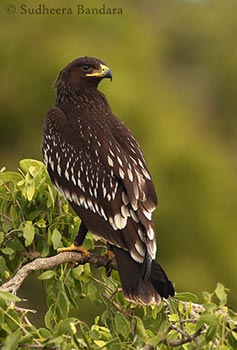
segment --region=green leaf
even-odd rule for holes
[[[217,283],[217,288],[216,286],[215,293],[216,295],[220,301],[221,306],[222,305],[225,305],[227,301],[227,293],[225,292],[225,288],[223,284],[219,283]]]
[[[10,216],[14,223],[16,223],[16,222],[18,219],[18,214],[16,209],[13,204],[12,206],[11,204],[10,211]]]
[[[236,313],[231,309],[229,307],[228,312],[229,316],[234,319],[235,318],[237,317],[237,313]]]
[[[156,347],[158,344],[161,338],[161,336],[155,336],[150,338],[146,341],[146,345],[150,345],[154,347]]]
[[[41,257],[47,257],[49,254],[49,247],[46,241],[44,243],[41,251],[40,254]]]
[[[22,176],[19,173],[15,172],[2,172],[4,173],[0,173],[0,181],[1,179],[4,183],[9,182],[17,182],[21,180],[22,180]]]
[[[53,248],[56,249],[63,246],[61,241],[62,237],[61,233],[56,229],[54,229],[52,233],[51,239],[53,244]]]
[[[116,312],[114,319],[115,325],[115,327],[117,334],[121,334],[126,340],[128,337],[130,332],[130,328],[129,324],[127,320],[123,314],[119,312]]]
[[[6,248],[2,248],[1,250],[3,254],[8,255],[13,255],[11,254],[15,253],[13,249],[12,248],[4,247]]]
[[[207,330],[206,334],[206,338],[208,342],[211,341],[213,341],[215,337],[217,330],[217,325],[212,325],[214,326],[210,326]]]
[[[6,259],[2,256],[0,254],[0,273],[4,273],[4,275],[7,271],[8,273],[6,263]]]
[[[164,305],[162,301],[159,305],[153,305],[149,306],[151,307],[151,315],[154,320],[156,320],[158,316],[158,315],[162,309]]]
[[[64,319],[67,317],[68,317],[68,304],[63,292],[61,291],[59,295],[58,296],[58,300],[57,305],[56,305],[61,315],[61,318]]]
[[[94,245],[95,247],[94,242],[96,241],[95,237],[96,236],[91,233],[92,232],[87,232],[89,233],[86,236],[86,238],[83,244],[83,245],[85,248],[85,249],[89,250],[94,249]],[[78,225],[78,222],[76,222],[74,223]]]
[[[34,178],[36,176],[37,172],[37,168],[34,166],[30,166],[28,170],[29,174]]]
[[[178,314],[172,314],[168,315],[168,318],[170,322],[177,322],[181,319],[180,318]]]
[[[17,330],[17,331],[13,333],[8,335],[2,348],[2,350],[14,350],[18,349],[18,346],[21,340],[21,335],[19,330]]]
[[[139,317],[135,316],[134,315],[134,319],[136,320],[136,334],[140,335],[142,337],[140,338],[147,339],[148,337],[148,336],[144,326],[143,322]]]
[[[98,329],[100,334],[101,339],[106,340],[110,340],[112,336],[111,337],[111,332],[109,328],[101,326],[100,325]]]
[[[1,328],[1,327],[4,323],[4,319],[5,315],[3,311],[3,310],[0,309],[0,330]]]
[[[2,244],[4,240],[4,233],[2,232],[0,232],[0,244]]]
[[[39,161],[32,159],[24,159],[19,162],[21,168],[26,172],[28,172],[28,171],[30,167],[34,167],[38,169],[45,169],[45,167],[43,163]]]
[[[84,267],[86,266],[82,265],[80,265],[78,266],[72,270],[73,279],[74,278],[80,280],[82,275],[84,272]]]
[[[19,328],[20,319],[18,314],[14,308],[9,308],[6,314],[6,318],[5,319],[8,326],[12,333],[18,330]]]
[[[206,311],[211,312],[215,311],[217,309],[217,305],[214,303],[204,303],[203,306],[204,307]]]
[[[36,226],[40,228],[45,228],[46,226],[46,221],[45,220],[41,218],[42,219],[40,219],[36,222],[35,223]]]
[[[109,312],[110,311],[106,310],[102,313],[101,318],[101,322],[105,325],[107,326],[107,320],[109,320],[110,316]]]
[[[40,280],[47,280],[53,278],[56,274],[53,270],[49,270],[44,272],[38,277]]]
[[[117,342],[115,343],[117,344],[111,344],[110,343],[109,348],[105,348],[105,350],[107,349],[114,350],[121,350],[122,346],[121,348],[121,344],[119,338],[116,339],[116,337],[113,341]]]
[[[47,329],[43,328],[39,328],[37,331],[38,334],[40,338],[42,338],[44,340],[51,337],[51,334]]]
[[[25,225],[23,229],[23,236],[25,239],[25,245],[26,247],[31,245],[34,239],[35,233],[35,229],[31,221],[26,221]]]
[[[97,300],[97,296],[96,294],[97,290],[95,284],[93,282],[89,282],[88,286],[87,287],[87,297],[93,302],[95,302]]]
[[[22,300],[18,297],[6,291],[1,291],[0,289],[0,298],[7,301],[18,302]]]
[[[74,298],[71,291],[69,287],[65,284],[64,287],[67,297],[72,305],[75,307],[76,307],[78,306],[75,299]]]
[[[202,293],[203,297],[205,301],[205,302],[210,303],[212,299],[213,294],[209,293],[205,291],[203,292]]]
[[[63,320],[60,320],[58,324],[56,326],[54,330],[54,332],[57,336],[64,335],[67,333],[72,333],[72,328],[73,328],[72,324],[75,324],[77,320],[76,318],[71,317]]]
[[[90,333],[90,337],[94,340],[96,340],[100,339],[100,332],[97,330],[93,329]]]
[[[49,308],[45,315],[44,319],[46,327],[49,329],[51,329],[52,323],[54,320],[55,308],[55,304],[52,304]]]
[[[175,294],[175,298],[180,300],[183,301],[187,302],[191,301],[192,302],[196,302],[198,301],[198,297],[194,294],[189,292],[180,292],[182,293],[177,293]]]
[[[98,346],[100,347],[98,348],[104,348],[104,347],[106,344],[106,342],[102,340],[94,340],[94,343]]]
[[[49,185],[47,186],[48,190],[48,196],[47,207],[50,208],[55,206],[55,197],[56,195],[54,193],[54,189]]]
[[[230,343],[231,349],[237,349],[237,336],[236,332],[229,332],[227,336],[228,341],[229,345]]]
[[[28,220],[32,221],[36,219],[42,212],[41,210],[35,210],[31,212],[30,212],[28,216],[27,217]],[[41,220],[40,218],[39,222]]]
[[[184,310],[184,304],[181,302],[178,303],[178,308],[179,314],[182,314]]]
[[[213,326],[218,324],[218,317],[216,315],[212,314],[202,314],[198,319],[197,324],[197,328],[200,328],[204,326],[205,324],[209,325],[213,325]]]
[[[29,200],[27,201],[32,201],[33,198],[35,193],[35,183],[34,181],[30,181],[32,182],[27,186],[26,191],[26,198]]]

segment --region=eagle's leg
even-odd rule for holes
[[[113,251],[113,245],[108,242],[107,241],[106,247],[107,245],[107,250],[105,254],[108,258],[108,260],[112,261],[114,259],[115,255]]]
[[[78,233],[72,245],[68,247],[58,248],[57,251],[58,253],[65,252],[74,252],[72,251],[80,252],[84,257],[88,257],[89,256],[89,252],[82,246],[83,242],[88,231],[88,230],[84,223],[81,220],[81,222]]]
[[[107,265],[105,269],[106,269],[106,276],[109,277],[110,277],[112,270],[111,266],[110,268],[110,263],[115,257],[115,255],[113,251],[113,246],[109,243],[107,241],[107,250],[105,254],[106,258],[107,256],[108,261]]]

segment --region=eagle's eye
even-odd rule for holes
[[[84,72],[88,72],[91,68],[92,67],[88,65],[84,65],[81,67]]]

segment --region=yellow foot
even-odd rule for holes
[[[109,262],[113,260],[115,257],[115,255],[112,250],[107,250],[105,254],[107,257],[109,261]]]
[[[66,252],[78,252],[82,254],[84,258],[85,257],[89,257],[90,254],[88,250],[87,250],[82,246],[77,246],[74,244],[70,245],[72,246],[59,248],[57,249],[57,253]]]

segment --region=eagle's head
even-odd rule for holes
[[[65,87],[83,89],[92,87],[96,88],[101,80],[105,78],[112,80],[112,74],[110,70],[103,61],[92,57],[84,56],[74,60],[70,63],[60,72],[56,81],[56,89]]]

